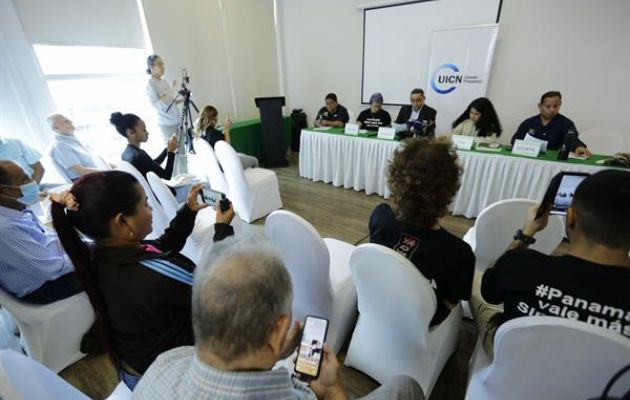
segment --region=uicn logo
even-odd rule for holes
[[[452,92],[456,89],[456,85],[462,83],[463,79],[459,69],[455,64],[448,63],[442,65],[435,70],[431,80],[431,86],[436,93],[443,94],[447,94]]]

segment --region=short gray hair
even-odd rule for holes
[[[50,128],[54,130],[54,125],[56,121],[59,117],[62,117],[62,114],[56,112],[51,114],[46,117],[46,121],[48,124]]]
[[[283,315],[291,315],[292,286],[290,277],[282,261],[273,248],[260,240],[252,240],[251,234],[243,237],[225,239],[217,251],[209,254],[213,261],[200,263],[196,270],[192,296],[192,314],[195,339],[198,346],[206,347],[223,360],[230,361],[260,349],[267,343],[273,324]]]

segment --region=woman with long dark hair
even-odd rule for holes
[[[107,171],[82,176],[72,187],[70,191],[53,196],[52,214],[54,227],[66,252],[70,258],[97,314],[97,321],[104,329],[106,345],[123,380],[132,389],[144,372],[160,353],[175,347],[194,344],[191,320],[191,288],[194,263],[179,252],[184,246],[193,228],[197,212],[208,205],[197,203],[202,184],[193,186],[186,202],[160,238],[151,241],[143,240],[152,231],[152,211],[142,187],[131,174],[120,171]],[[230,224],[235,212],[231,208],[224,212],[217,208],[214,240],[218,241],[234,233]],[[78,231],[95,241],[92,249],[80,238]]]
[[[140,148],[141,144],[147,142],[149,133],[147,132],[145,122],[137,116],[133,114],[123,114],[119,112],[111,113],[110,121],[115,127],[118,133],[127,139],[128,143],[122,155],[122,159],[130,163],[146,178],[146,174],[151,171],[163,179],[169,180],[172,176],[175,158],[175,153],[178,147],[178,143],[174,134],[168,141],[167,146],[156,159],[152,159],[145,151]],[[167,162],[165,168],[160,167],[166,158]]]
[[[480,97],[472,101],[465,110],[452,124],[452,134],[457,135],[461,135],[485,138],[479,141],[495,142],[502,132],[502,127],[494,107],[490,100],[484,97]]]

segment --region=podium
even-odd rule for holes
[[[288,162],[285,158],[285,152],[283,136],[282,117],[282,108],[285,104],[285,97],[260,97],[255,99],[255,103],[260,112],[262,140],[262,144],[266,167],[284,167],[288,166]]]

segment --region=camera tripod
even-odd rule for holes
[[[196,105],[191,99],[191,91],[186,86],[186,79],[182,84],[182,88],[178,92],[177,96],[170,103],[165,112],[168,112],[180,97],[184,99],[180,123],[177,128],[177,139],[181,149],[181,144],[184,143],[183,150],[184,148],[183,154],[176,154],[176,157],[184,157],[184,164],[187,165],[187,153],[195,154],[193,143],[193,135],[194,124],[191,107],[198,113],[200,113]]]

